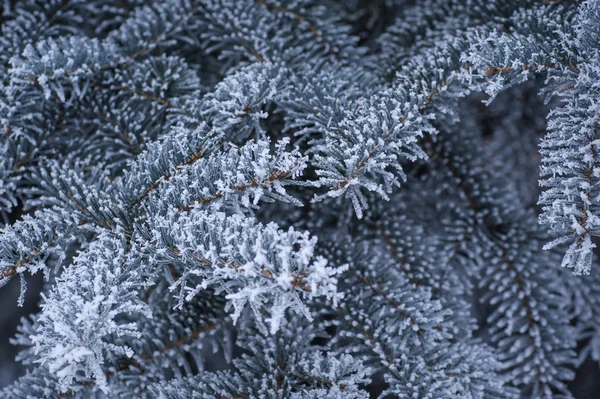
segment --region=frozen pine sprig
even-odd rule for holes
[[[202,45],[210,53],[217,53],[227,68],[232,64],[240,66],[248,62],[265,62],[282,59],[292,68],[303,68],[309,65],[319,68],[328,63],[351,63],[359,67],[357,62],[364,53],[364,49],[356,44],[359,38],[352,34],[350,27],[342,18],[351,18],[346,8],[335,2],[317,3],[307,0],[243,0],[235,2],[224,0],[204,0],[199,7],[198,25],[204,24],[205,29],[201,31]]]
[[[48,208],[50,209],[39,210],[32,216],[27,215],[21,220],[12,225],[4,227],[0,233],[2,238],[0,242],[0,264],[1,270],[0,279],[0,285],[5,285],[12,276],[26,272],[35,273],[41,270],[47,273],[46,261],[53,256],[57,266],[60,266],[65,257],[65,253],[67,246],[78,238],[80,219],[77,215],[59,208]]]
[[[358,217],[362,218],[363,212],[368,206],[364,192],[375,192],[384,199],[388,199],[388,194],[406,178],[402,165],[402,161],[412,161],[427,157],[418,144],[418,140],[426,133],[434,133],[427,116],[421,114],[424,103],[424,96],[416,96],[407,89],[398,87],[387,91],[382,95],[376,95],[369,99],[355,102],[352,110],[344,115],[344,119],[338,122],[334,133],[328,134],[321,140],[316,141],[314,163],[317,168],[318,184],[327,188],[327,193],[316,196],[313,201],[320,201],[327,197],[338,197],[343,196],[350,200]]]
[[[540,222],[548,225],[561,236],[545,245],[547,249],[563,243],[570,243],[562,263],[564,267],[572,268],[575,275],[590,274],[593,252],[596,245],[592,241],[592,237],[600,234],[600,224],[598,202],[598,149],[599,143],[593,120],[589,126],[585,118],[595,118],[592,113],[586,115],[581,113],[579,106],[580,102],[575,100],[562,107],[551,111],[549,127],[550,132],[541,145],[542,161],[541,172],[544,179],[539,183],[548,189],[542,193],[539,201],[544,211],[540,217]],[[589,102],[590,106],[594,108],[593,102]],[[565,162],[565,158],[572,161]]]
[[[145,150],[149,144],[164,136],[172,125],[169,115],[172,110],[179,109],[181,103],[191,95],[200,92],[202,85],[195,71],[180,57],[162,55],[149,57],[138,63],[113,71],[105,71],[92,85],[92,89],[80,106],[80,111],[85,117],[81,127],[85,131],[91,132],[89,137],[80,137],[71,144],[71,156],[80,157],[90,156],[90,163],[106,164],[112,176],[120,176],[129,162]],[[139,123],[143,115],[144,121]]]
[[[185,213],[195,207],[215,210],[228,209],[239,212],[244,209],[256,208],[259,201],[271,202],[277,200],[302,206],[301,202],[286,192],[286,185],[293,184],[306,168],[307,157],[301,155],[297,148],[289,152],[285,149],[290,140],[285,138],[275,144],[275,150],[271,152],[269,140],[251,141],[239,148],[233,147],[229,151],[215,153],[192,164],[179,168],[173,177],[160,186],[149,198],[151,213],[163,214],[173,207]]]
[[[332,304],[330,312],[324,318],[324,326],[335,314],[339,318],[335,324],[341,331],[333,340],[343,351],[363,358],[366,364],[384,375],[387,386],[382,396],[431,398],[444,397],[459,397],[478,398],[486,392],[504,392],[505,397],[513,397],[514,392],[504,386],[503,379],[494,372],[499,365],[489,359],[490,348],[478,341],[464,338],[455,333],[453,313],[448,309],[443,309],[440,302],[432,297],[429,287],[411,287],[411,283],[379,242],[364,242],[359,246],[352,246],[347,239],[343,245],[333,246],[327,258],[349,263],[347,276],[338,289],[345,295],[339,304]],[[441,362],[454,369],[451,373],[444,367],[436,367]],[[361,312],[352,311],[360,306]]]
[[[598,46],[600,39],[600,28],[596,22],[600,19],[600,3],[596,0],[588,0],[581,3],[578,10],[579,14],[578,22],[574,28],[576,39],[575,41],[578,47],[587,55],[593,57],[598,55],[599,51]]]
[[[137,157],[130,167],[130,172],[119,181],[120,193],[124,202],[134,207],[145,201],[151,193],[181,171],[188,172],[199,169],[187,168],[222,146],[222,140],[240,139],[245,138],[258,127],[249,114],[256,112],[263,114],[259,109],[275,95],[281,72],[279,67],[271,64],[266,66],[261,64],[249,66],[229,76],[229,80],[217,87],[215,91],[200,99],[189,98],[181,104],[180,108],[175,109],[171,129],[160,139],[148,145],[148,149]],[[234,99],[228,92],[239,89],[241,84],[243,94],[237,94]],[[305,161],[300,161],[298,166],[303,165]],[[206,180],[205,184],[215,184]],[[225,96],[225,101],[219,102],[219,97],[222,101]],[[214,172],[202,171],[206,174]],[[206,189],[202,185],[198,189]],[[273,76],[278,79],[272,81]]]
[[[266,120],[270,115],[267,110],[282,98],[289,89],[285,79],[289,75],[289,71],[279,62],[257,62],[243,67],[228,76],[216,85],[215,89],[204,96],[196,96],[187,98],[179,108],[173,110],[171,121],[174,125],[193,126],[205,122],[214,129],[218,129],[227,140],[238,143],[251,138],[262,139],[266,137]]]
[[[25,375],[20,377],[12,384],[0,390],[0,394],[4,397],[9,397],[19,399],[28,399],[34,397],[42,397],[50,399],[60,399],[61,395],[58,386],[58,378],[45,367],[37,367],[31,371],[27,371]]]
[[[528,78],[534,73],[544,73],[547,79],[546,95],[559,97],[562,103],[548,114],[548,133],[541,144],[540,151],[542,158],[540,185],[546,189],[540,196],[539,203],[544,208],[539,221],[549,226],[557,238],[546,244],[547,249],[557,245],[569,243],[562,265],[571,268],[576,275],[589,274],[594,246],[591,238],[597,234],[598,219],[594,192],[596,185],[594,167],[596,160],[596,116],[598,65],[598,35],[594,27],[598,22],[598,2],[586,1],[577,9],[575,4],[555,6],[551,4],[520,10],[513,17],[514,22],[521,22],[510,32],[501,34],[496,32],[472,44],[468,54],[462,55],[468,69],[462,75],[479,89],[485,90],[490,96],[489,102],[503,89]]]
[[[61,23],[59,19],[52,17],[54,12],[60,7],[60,1],[56,0],[52,0],[43,5],[41,1],[16,4],[11,10],[5,9],[11,16],[3,26],[0,40],[2,72],[5,73],[9,66],[9,59],[15,55],[19,55],[27,45],[47,35],[47,28],[57,34],[69,32],[68,24]],[[39,29],[45,25],[46,29]]]
[[[109,77],[113,81],[108,84],[96,83],[97,86],[123,92],[135,97],[148,100],[169,109],[175,106],[176,99],[198,91],[202,88],[201,82],[198,76],[181,57],[161,55],[149,57],[136,64],[120,71]]]
[[[238,374],[226,373],[205,373],[194,378],[178,380],[168,384],[156,385],[152,387],[158,399],[181,399],[185,398],[206,399],[228,395],[247,397],[259,397],[297,399],[362,399],[368,397],[367,392],[360,386],[370,381],[367,376],[369,369],[365,367],[360,360],[348,355],[342,355],[338,357],[331,353],[325,354],[316,352],[303,355],[298,361],[293,360],[294,365],[286,370],[285,382],[277,389],[272,383],[280,370],[275,369],[276,364],[262,365],[272,368],[265,370],[261,368],[254,370],[248,367]],[[259,359],[246,358],[248,364]]]
[[[367,71],[359,71],[351,67],[342,67],[335,65],[329,65],[318,69],[307,67],[300,73],[291,74],[289,78],[291,82],[289,90],[279,95],[278,102],[286,111],[285,118],[286,123],[285,131],[290,131],[302,139],[318,137],[328,132],[336,132],[341,131],[340,123],[356,101],[375,90],[377,86],[377,76]]]
[[[172,174],[176,173],[177,169],[193,163],[207,155],[214,146],[219,137],[219,133],[210,130],[206,123],[200,123],[194,127],[175,126],[159,140],[149,144],[147,150],[140,154],[129,167],[129,172],[116,181],[121,201],[131,208],[137,207],[147,199],[148,195],[166,181],[170,179]]]
[[[91,379],[98,388],[107,392],[107,377],[102,367],[108,357],[117,355],[132,356],[133,352],[131,348],[113,343],[112,337],[129,336],[135,337],[141,335],[136,323],[127,321],[123,316],[139,313],[151,318],[151,310],[139,297],[139,291],[144,285],[144,276],[151,271],[137,268],[136,254],[131,252],[126,241],[107,232],[100,235],[94,243],[77,257],[74,263],[57,279],[56,284],[43,303],[36,334],[31,338],[40,362],[59,378],[59,389],[64,392],[76,386],[76,384]]]
[[[17,192],[17,185],[19,178],[15,175],[13,167],[14,165],[12,158],[4,157],[0,163],[0,211],[4,214],[11,211],[17,204],[16,194]],[[0,148],[1,153],[5,153],[8,152],[8,143],[5,141]]]
[[[144,55],[167,46],[171,46],[176,42],[175,38],[186,28],[197,6],[197,1],[189,0],[168,0],[166,1],[153,1],[145,3],[141,6],[134,8],[127,19],[108,35],[108,39],[118,45],[118,53],[132,60],[139,58]]]
[[[49,39],[39,42],[34,45],[29,44],[24,50],[22,56],[16,56],[11,60],[12,64],[11,74],[14,85],[27,84],[37,84],[43,89],[45,98],[49,99],[53,93],[59,97],[63,103],[67,100],[68,93],[72,91],[75,96],[80,97],[89,89],[89,77],[103,68],[107,68],[120,61],[115,44],[109,41],[99,41],[98,39],[73,36],[57,39]],[[18,90],[18,85],[14,90]]]
[[[228,138],[233,141],[243,140],[253,135],[257,138],[264,138],[266,132],[262,125],[269,114],[264,110],[265,106],[284,94],[287,88],[285,84],[286,69],[280,64],[269,62],[255,63],[241,69],[218,84],[215,90],[203,99],[204,117],[210,120],[214,126],[218,127],[227,133]]]
[[[491,31],[475,35],[474,41],[470,43],[470,47],[461,57],[464,67],[460,74],[463,80],[467,81],[480,91],[485,91],[489,96],[485,103],[490,103],[500,91],[531,78],[534,73],[554,74],[557,69],[564,69],[569,63],[568,51],[563,47],[564,40],[568,37],[572,12],[551,4],[545,4],[517,9],[507,22],[515,27],[508,32],[504,32],[498,27]]]
[[[542,158],[540,185],[547,189],[540,195],[539,203],[544,207],[539,221],[549,226],[559,238],[548,244],[547,248],[560,244],[569,243],[562,265],[572,269],[575,275],[590,274],[593,252],[596,245],[592,241],[592,237],[600,235],[599,181],[600,171],[598,166],[599,134],[598,102],[600,98],[600,87],[597,82],[600,77],[600,56],[598,52],[600,40],[596,26],[600,21],[600,3],[593,1],[587,1],[580,7],[578,21],[574,27],[574,39],[568,49],[574,54],[571,69],[575,70],[553,88],[556,95],[562,97],[562,104],[551,111],[548,117],[548,134],[540,145],[540,151]]]
[[[80,225],[92,228],[97,228],[113,230],[120,229],[131,230],[131,216],[126,214],[120,205],[115,202],[112,182],[102,165],[90,166],[76,159],[72,159],[62,163],[55,160],[44,159],[36,170],[31,172],[31,176],[44,183],[31,191],[36,197],[30,202],[39,205],[55,207],[65,211],[70,211],[73,216],[78,218]]]
[[[244,355],[234,360],[234,370],[228,372],[202,373],[192,378],[187,378],[172,382],[155,384],[151,389],[155,397],[163,399],[175,399],[184,398],[207,399],[217,397],[256,397],[298,399],[335,398],[365,398],[369,394],[361,387],[370,381],[368,374],[371,370],[364,366],[361,360],[346,354],[323,353],[318,346],[313,344],[314,340],[327,336],[324,332],[297,317],[293,317],[275,334],[263,334],[257,326],[246,322],[243,332],[235,344],[245,351]]]
[[[271,332],[276,332],[284,318],[286,309],[291,308],[311,319],[310,311],[302,299],[322,296],[337,299],[335,276],[344,268],[328,266],[325,258],[313,256],[317,237],[311,238],[307,232],[299,232],[291,228],[281,231],[275,223],[264,225],[251,218],[238,215],[227,216],[223,213],[195,209],[185,213],[173,210],[162,216],[157,215],[148,220],[147,225],[139,226],[140,237],[145,241],[140,244],[151,254],[150,262],[166,265],[171,264],[181,265],[184,269],[180,277],[173,282],[170,290],[175,291],[180,306],[186,301],[192,300],[197,293],[210,287],[227,293],[228,305],[234,309],[233,317],[234,321],[239,317],[245,306],[249,305],[258,320],[269,322]]]
[[[369,382],[368,374],[370,370],[363,365],[362,361],[356,359],[349,355],[344,355],[336,356],[331,353],[324,354],[319,352],[313,352],[300,360],[293,371],[294,378],[308,382],[309,387],[304,388],[299,392],[291,394],[291,398],[296,399],[324,399],[328,398],[337,399],[357,399],[362,398],[366,395],[365,391],[359,388],[360,384],[364,384]]]

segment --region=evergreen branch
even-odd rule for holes
[[[51,255],[56,255],[59,266],[65,256],[64,250],[67,245],[76,239],[76,233],[81,225],[77,216],[58,208],[50,209],[37,211],[33,217],[28,215],[20,221],[9,227],[3,228],[0,249],[0,265],[2,269],[0,281],[0,285],[4,284],[12,277],[25,271],[34,273],[40,270],[45,270],[45,260]]]
[[[133,94],[144,98],[165,106],[170,109],[173,106],[169,100],[155,95],[154,94],[129,88],[123,85],[117,86],[111,85],[107,85],[100,83],[92,82],[91,85],[92,87],[105,88]]]
[[[332,46],[329,45],[321,35],[318,30],[316,25],[308,20],[303,16],[297,12],[293,11],[282,6],[271,2],[267,0],[253,0],[256,4],[260,4],[266,6],[270,10],[279,12],[283,14],[291,16],[300,25],[304,23],[308,24],[310,32],[318,42],[322,46],[327,49],[327,54],[333,57],[337,62],[341,62],[339,55],[335,51]]]
[[[125,141],[134,152],[134,153],[138,154],[142,152],[142,150],[137,146],[135,146],[131,140],[131,138],[127,132],[127,131],[121,129],[120,131],[122,136]],[[98,109],[98,113],[104,122],[110,125],[115,128],[119,128],[116,122],[108,117],[105,113]]]
[[[389,297],[384,291],[377,288],[374,283],[369,281],[366,277],[361,276],[357,271],[349,266],[348,271],[357,278],[358,282],[359,281],[370,289],[374,293],[380,296],[396,311],[404,318],[408,321],[409,324],[414,325],[415,323],[414,319],[405,311],[401,309],[399,303]]]
[[[517,303],[521,310],[516,316],[523,319],[524,323],[514,320],[513,323],[519,323],[520,329],[516,335],[511,324],[507,324],[496,310],[487,320],[492,324],[492,341],[501,347],[500,361],[506,364],[505,368],[516,378],[515,385],[522,387],[524,392],[530,392],[534,397],[539,390],[549,389],[544,379],[545,372],[541,365],[546,362],[555,366],[573,363],[572,349],[575,341],[567,339],[571,333],[567,320],[554,317],[551,306],[562,307],[557,301],[560,290],[551,284],[555,278],[552,274],[539,271],[536,263],[517,265],[521,258],[528,259],[530,251],[539,254],[541,245],[535,235],[527,234],[527,230],[520,231],[510,220],[496,220],[486,215],[493,214],[502,214],[505,209],[493,196],[478,198],[474,195],[468,182],[479,191],[478,182],[461,172],[465,161],[448,157],[457,146],[454,136],[447,143],[444,149],[438,152],[441,162],[455,180],[457,189],[471,212],[467,217],[472,225],[483,233],[481,238],[472,238],[475,242],[482,240],[486,246],[490,246],[488,255],[482,257],[481,261],[493,264],[499,263],[505,265],[497,270],[492,268],[483,268],[484,277],[480,284],[488,284],[497,280],[506,281],[502,284],[493,284],[490,288],[490,294],[485,300],[493,304],[501,302],[505,308],[510,303]],[[514,360],[513,347],[520,345],[517,341],[521,338],[526,340],[532,348],[527,358]],[[560,391],[565,391],[567,387],[558,380],[551,384]],[[543,334],[545,330],[551,322],[556,332],[550,335]],[[507,233],[497,234],[495,225],[502,223],[502,229],[509,229]],[[562,371],[563,379],[572,379],[572,372]],[[553,335],[559,333],[564,334],[563,340],[558,342]],[[504,295],[508,288],[514,294],[509,297]],[[526,375],[519,371],[521,367],[527,370]],[[538,305],[544,301],[548,303],[542,307]],[[548,345],[538,345],[541,340]],[[512,335],[513,339],[504,339]]]
[[[513,262],[509,259],[507,251],[503,244],[496,239],[493,239],[494,236],[492,227],[490,226],[485,218],[480,219],[476,216],[482,214],[482,210],[464,184],[464,179],[455,167],[447,160],[442,158],[445,166],[451,174],[458,182],[458,187],[472,210],[475,218],[473,222],[478,225],[481,225],[486,232],[488,236],[492,238],[491,242],[500,252],[500,258],[507,267],[517,290],[517,298],[520,298],[522,304],[525,311],[526,318],[530,329],[535,323],[532,314],[532,307],[524,289],[524,283],[519,276],[519,273]],[[541,371],[539,371],[539,365],[537,365],[538,369],[538,374],[541,375]]]
[[[153,359],[156,355],[160,355],[165,353],[169,351],[180,347],[188,342],[196,339],[201,335],[214,330],[221,327],[227,322],[229,316],[227,316],[220,321],[197,329],[188,334],[181,337],[174,341],[169,342],[168,344],[159,350],[151,353],[141,355],[140,358],[143,360],[149,360]]]
[[[270,186],[273,182],[282,180],[286,178],[292,174],[293,170],[290,170],[277,173],[273,172],[269,174],[264,182],[259,182],[256,180],[251,180],[248,184],[243,185],[233,186],[229,189],[233,191],[242,192],[254,188],[261,186]],[[208,198],[195,200],[192,204],[183,206],[178,208],[178,210],[184,212],[189,211],[194,208],[195,205],[207,204],[213,201],[220,199],[224,196],[224,192],[220,191],[215,192],[217,193],[210,194]]]
[[[119,362],[115,367],[110,367],[103,372],[109,384],[113,380],[121,378],[131,378],[125,374],[130,371],[132,367],[142,373],[145,368],[151,368],[150,362],[155,361],[164,362],[170,351],[179,350],[184,346],[189,346],[191,342],[224,326],[229,320],[229,316],[225,315],[210,322],[199,326],[173,340],[161,343],[161,347],[151,352],[143,353],[135,353],[123,362]],[[93,387],[100,382],[96,379],[91,379],[77,383],[79,387],[89,388]],[[77,395],[78,390],[69,390],[60,394],[60,398],[71,397]],[[153,342],[157,341],[157,337],[144,337],[143,339]],[[167,330],[172,333],[174,325],[170,325]],[[187,327],[182,331],[187,331]],[[189,348],[184,350],[188,352]],[[152,318],[156,319],[157,315]]]
[[[556,64],[551,62],[547,62],[542,64],[535,64],[529,65],[530,64],[525,64],[518,66],[523,70],[533,72],[538,72],[545,69],[555,68]],[[487,75],[494,75],[507,73],[512,72],[516,69],[510,66],[488,66],[483,68]]]
[[[245,137],[256,128],[257,122],[250,120],[250,132],[243,132],[246,118],[238,118],[238,107],[242,104],[247,113],[252,109],[259,107],[274,96],[282,77],[280,68],[270,63],[265,65],[251,65],[235,74],[217,86],[216,91],[205,99],[197,112],[201,114],[196,120],[194,128],[183,127],[189,122],[190,116],[195,117],[196,110],[188,112],[181,121],[182,126],[175,128],[159,143],[150,144],[147,153],[140,155],[131,169],[129,180],[124,188],[127,198],[138,192],[137,196],[128,199],[131,208],[136,207],[165,182],[179,175],[179,171],[187,171],[209,152],[223,131],[228,134],[232,130]],[[237,95],[231,101],[227,101],[232,89],[240,89],[240,83],[246,85],[244,97]],[[145,172],[145,167],[151,166],[152,173],[150,177]],[[207,119],[215,126],[211,128],[204,122],[199,122]],[[258,118],[265,117],[259,111]],[[144,173],[143,177],[136,174]],[[236,115],[233,122],[232,115]]]
[[[400,268],[406,275],[410,283],[417,287],[421,284],[420,280],[414,277],[411,272],[406,266],[406,261],[404,257],[400,256],[399,248],[393,243],[389,235],[385,231],[381,225],[377,225],[376,227],[383,241],[389,248],[392,254],[392,256],[398,260]]]
[[[150,259],[156,264],[180,264],[186,267],[182,276],[172,284],[171,289],[180,288],[178,307],[183,306],[184,300],[189,301],[199,292],[211,286],[217,287],[219,291],[225,291],[230,305],[234,307],[233,321],[237,319],[248,303],[258,320],[262,320],[263,309],[269,310],[271,331],[277,331],[286,309],[290,307],[310,318],[308,310],[300,299],[318,296],[336,297],[333,276],[341,270],[328,267],[322,257],[311,260],[316,240],[309,238],[308,234],[297,232],[290,228],[287,232],[281,231],[272,223],[264,226],[251,219],[236,215],[228,217],[220,213],[209,214],[204,211],[195,210],[184,214],[175,211],[163,216],[156,216],[148,220],[148,224],[139,230],[144,251],[152,255]],[[273,246],[268,240],[276,240],[278,246]],[[195,284],[188,288],[189,283]]]
[[[144,189],[142,193],[130,203],[130,207],[135,207],[147,198],[154,190],[158,189],[161,184],[165,182],[169,181],[172,176],[171,171],[167,171],[165,175],[155,181]],[[207,151],[207,147],[200,147],[183,161],[176,165],[175,170],[177,170],[193,164],[199,160]]]
[[[299,201],[286,193],[284,186],[293,182],[303,171],[306,166],[307,157],[302,157],[297,149],[287,153],[285,147],[289,144],[289,139],[284,139],[275,145],[275,152],[271,154],[269,141],[249,142],[239,149],[234,147],[226,153],[217,153],[178,170],[176,174],[165,183],[151,200],[152,213],[164,214],[169,208],[176,208],[183,213],[199,206],[211,206],[214,210],[225,206],[237,209],[255,207],[259,200],[271,200],[275,199],[300,205]],[[251,201],[250,196],[255,197]]]

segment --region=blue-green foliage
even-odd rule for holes
[[[14,340],[27,373],[0,392],[6,398],[345,398],[567,398],[578,365],[588,357],[600,361],[600,271],[593,268],[595,241],[600,231],[600,1],[434,0],[322,0],[28,0],[4,3],[0,40],[0,286],[21,278],[21,305],[29,274],[45,274],[39,313],[24,317]]]

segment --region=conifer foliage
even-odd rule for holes
[[[1,398],[313,398],[570,398],[580,394],[572,382],[583,361],[600,361],[600,275],[594,253],[600,221],[600,1],[524,0],[26,0],[3,2],[0,41],[0,286],[20,280],[22,307],[31,274],[43,273],[45,283],[39,297],[39,312],[24,317],[12,342],[20,348],[21,377],[0,389]]]

